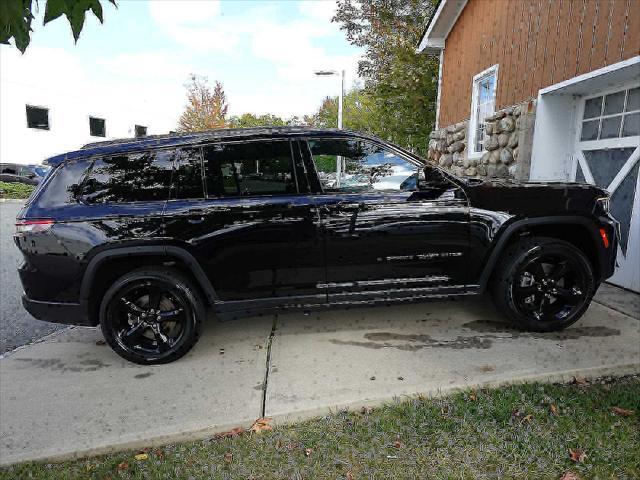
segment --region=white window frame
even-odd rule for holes
[[[498,76],[499,64],[495,64],[474,76],[472,82],[472,97],[470,114],[469,129],[467,139],[468,158],[479,158],[483,155],[484,151],[475,151],[476,138],[475,137],[477,129],[478,121],[476,117],[478,96],[478,85],[480,81],[489,76],[493,75],[495,79],[494,83],[495,87],[493,94],[493,111],[495,113],[496,95],[498,84]]]

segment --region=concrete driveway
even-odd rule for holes
[[[205,437],[238,426],[247,426],[260,416],[272,416],[278,423],[346,407],[359,407],[418,393],[431,395],[462,387],[537,380],[561,380],[576,376],[589,377],[640,372],[640,320],[595,302],[580,323],[563,332],[547,334],[525,333],[511,330],[488,302],[479,299],[364,309],[342,310],[262,316],[223,323],[209,322],[197,347],[180,361],[165,366],[143,367],[125,362],[100,342],[100,330],[76,327],[48,337],[43,341],[17,350],[0,359],[0,464],[47,458],[58,459]]]

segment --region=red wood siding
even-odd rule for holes
[[[493,65],[499,64],[496,107],[501,108],[535,97],[541,88],[635,56],[640,55],[640,0],[469,0],[446,40],[442,77],[439,125],[446,126],[469,118],[473,76]]]

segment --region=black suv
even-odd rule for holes
[[[599,283],[613,274],[617,242],[617,222],[609,215],[607,192],[592,186],[573,184],[522,184],[501,180],[486,181],[456,178],[395,145],[355,132],[301,128],[216,130],[212,131],[98,143],[47,160],[52,169],[17,218],[16,243],[26,258],[19,272],[24,288],[23,306],[36,318],[56,322],[94,326],[100,323],[105,339],[121,357],[142,364],[166,363],[183,356],[195,343],[208,306],[222,319],[265,309],[362,305],[479,294],[489,289],[499,309],[519,327],[539,331],[560,330],[577,321],[587,308]]]

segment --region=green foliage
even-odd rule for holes
[[[365,79],[364,90],[360,93],[362,109],[367,115],[366,121],[357,122],[358,130],[363,129],[419,153],[426,153],[429,133],[433,128],[435,120],[438,63],[436,59],[415,52],[427,21],[434,8],[434,0],[338,0],[338,8],[333,21],[338,23],[351,43],[365,49],[364,57],[359,63],[359,75]],[[345,128],[355,128],[344,121]]]
[[[40,5],[37,0],[16,0],[1,0],[0,5],[0,43],[8,44],[12,38],[16,47],[24,53],[30,42],[30,37],[32,30],[31,23],[34,18],[33,7]],[[91,10],[101,23],[103,22],[103,11],[100,0],[46,0],[44,19],[44,25],[61,16],[65,15],[70,25],[74,39],[78,40],[84,24],[86,11]],[[106,0],[113,4],[117,7],[115,0]]]
[[[232,116],[229,120],[229,126],[232,128],[245,128],[269,126],[285,126],[289,123],[276,115],[268,114],[257,116],[251,113],[246,113],[239,116]]]
[[[0,198],[15,199],[25,199],[29,197],[36,187],[32,185],[25,184],[17,182],[6,182],[0,181]]]

